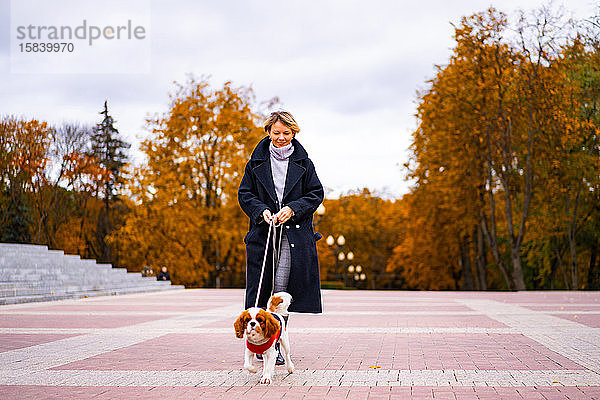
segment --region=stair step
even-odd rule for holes
[[[22,303],[51,301],[67,299],[74,299],[90,297],[113,295],[128,294],[149,292],[169,290],[184,290],[183,286],[175,285],[161,287],[157,286],[149,287],[145,286],[111,289],[111,288],[95,291],[85,291],[74,293],[61,293],[51,294],[51,293],[35,295],[16,296],[8,297],[0,297],[0,305],[17,304]]]
[[[11,304],[34,301],[44,301],[91,296],[120,294],[178,289],[183,289],[183,286],[172,286],[170,281],[157,281],[155,277],[142,277],[140,273],[129,273],[123,268],[114,268],[109,264],[98,264],[95,260],[83,259],[75,255],[65,255],[61,250],[48,250],[46,246],[11,244],[0,243],[0,304]]]

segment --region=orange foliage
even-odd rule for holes
[[[243,239],[247,226],[247,219],[237,205],[237,190],[243,169],[253,147],[264,134],[259,126],[261,117],[252,110],[254,98],[250,88],[233,88],[228,82],[219,90],[211,89],[207,81],[190,79],[186,85],[179,85],[176,93],[172,98],[171,108],[165,115],[147,120],[153,133],[141,146],[149,161],[134,171],[128,185],[136,205],[126,219],[124,226],[114,233],[109,241],[122,249],[120,256],[122,263],[132,270],[140,270],[145,265],[168,267],[173,282],[193,286],[212,286],[218,281],[225,285],[243,285],[245,281],[245,253]]]

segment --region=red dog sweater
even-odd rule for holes
[[[266,342],[260,345],[256,345],[251,343],[246,340],[246,347],[252,352],[256,354],[262,354],[273,345],[276,340],[278,342],[281,335],[281,326],[282,326],[280,318],[277,314],[271,313],[278,321],[280,325],[278,332],[274,335]]]

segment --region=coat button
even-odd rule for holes
[[[300,225],[296,225],[296,228],[299,229],[300,227]]]
[[[292,242],[290,245],[293,249],[294,245]]]

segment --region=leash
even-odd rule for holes
[[[256,293],[255,307],[258,307],[259,298],[261,292],[265,269],[269,246],[269,242],[271,241],[271,232],[273,232],[273,238],[272,242],[273,248],[272,283],[271,293],[273,293],[274,287],[275,274],[276,264],[278,263],[282,240],[283,232],[283,228],[282,224],[276,224],[273,218],[269,222],[269,227],[263,260],[262,265],[261,272],[257,294]],[[276,239],[278,227],[281,227],[280,232],[279,241]]]

